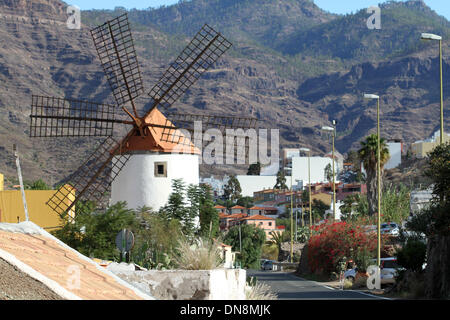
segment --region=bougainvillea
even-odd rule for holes
[[[312,227],[313,233],[308,242],[308,262],[310,269],[314,272],[328,274],[338,269],[338,265],[345,259],[348,261],[351,259],[355,261],[359,254],[363,252],[369,252],[375,259],[377,248],[377,236],[376,232],[370,232],[360,221],[356,222],[326,222]],[[382,239],[382,246],[385,240]]]

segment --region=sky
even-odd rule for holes
[[[71,5],[75,5],[79,7],[83,10],[94,9],[113,9],[117,6],[121,6],[130,9],[134,8],[139,9],[146,9],[150,7],[156,8],[162,5],[171,5],[177,3],[179,0],[94,0],[96,1],[88,0],[65,0],[65,2]],[[315,3],[321,8],[332,13],[342,14],[354,12],[384,2],[384,0],[343,0],[339,1],[335,0],[314,0]],[[444,16],[450,21],[450,0],[425,0],[426,4],[439,14]]]

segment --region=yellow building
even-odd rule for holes
[[[418,158],[423,158],[427,156],[427,153],[431,152],[436,146],[440,144],[440,131],[436,131],[431,139],[416,142],[411,145],[411,151],[414,156]],[[445,133],[444,134],[444,140],[443,138],[444,143],[450,141],[450,135]]]
[[[48,231],[51,231],[62,227],[63,221],[58,214],[49,207],[46,203],[56,191],[54,190],[25,190],[25,196],[27,204],[29,220]],[[16,223],[26,221],[25,213],[21,191],[19,190],[4,190],[0,189],[0,223]],[[0,179],[0,187],[3,185],[3,177],[1,174]],[[74,191],[72,191],[72,195],[70,200],[74,201]],[[74,210],[71,210],[70,216],[74,218]]]

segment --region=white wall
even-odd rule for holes
[[[237,175],[237,178],[240,184],[242,190],[241,195],[246,196],[253,197],[253,192],[260,191],[264,189],[271,189],[275,186],[276,182],[276,176],[267,176],[245,175]],[[291,185],[291,177],[286,175],[286,184],[290,189]],[[295,184],[295,181],[292,182]]]
[[[311,183],[324,182],[326,181],[324,170],[327,165],[332,163],[332,159],[325,157],[311,157],[310,161],[311,171]],[[292,165],[293,179],[303,180],[305,185],[307,185],[309,181],[308,178],[308,157],[292,157]],[[337,175],[337,164],[335,160],[335,170]]]
[[[199,184],[199,159],[197,155],[181,154],[163,154],[150,153],[146,154],[133,154],[112,184],[111,197],[110,203],[113,204],[119,201],[127,201],[128,208],[135,209],[144,205],[156,210],[165,205],[172,190],[171,186],[173,179],[182,179],[187,184]],[[154,162],[167,162],[167,177],[155,177],[154,170]]]
[[[387,145],[389,150],[390,156],[390,158],[384,167],[386,169],[391,169],[396,167],[401,164],[401,143],[397,142],[388,142]]]

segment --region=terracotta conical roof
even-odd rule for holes
[[[200,150],[192,143],[190,139],[183,134],[178,130],[174,130],[165,128],[153,127],[146,127],[146,136],[135,135],[131,137],[122,149],[122,152],[133,151],[144,151],[168,153],[200,154]],[[173,124],[155,107],[143,120],[145,123],[160,126],[172,126]]]

